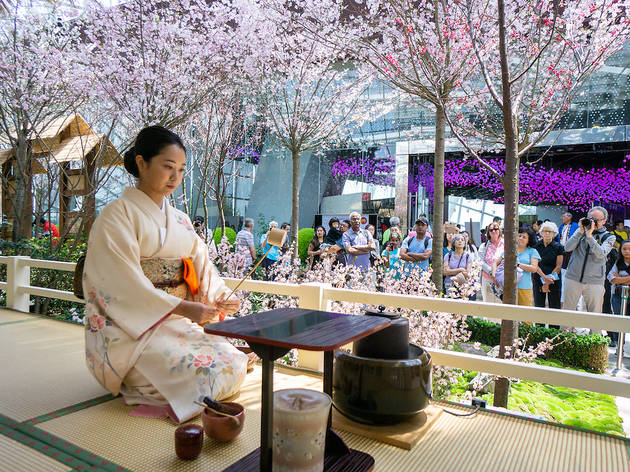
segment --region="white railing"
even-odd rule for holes
[[[404,308],[523,321],[589,328],[596,331],[604,330],[630,333],[630,317],[541,308],[517,306],[460,300],[338,289],[325,284],[313,283],[299,285],[251,280],[247,280],[241,286],[243,290],[298,298],[299,307],[318,310],[328,310],[332,301],[343,301]],[[630,380],[569,370],[438,349],[427,349],[431,354],[434,364],[529,380],[619,396],[630,397]],[[27,312],[29,307],[29,294],[84,303],[69,292],[30,285],[30,267],[73,271],[75,264],[71,263],[37,260],[19,256],[0,256],[0,264],[7,264],[7,282],[0,282],[0,289],[7,291],[7,307]],[[322,354],[300,351],[298,361],[301,366],[321,370],[322,364]],[[225,278],[226,284],[232,288],[238,283],[237,279]]]

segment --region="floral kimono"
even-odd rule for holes
[[[83,284],[86,301],[86,359],[88,368],[101,385],[113,394],[122,393],[127,403],[160,406],[170,405],[177,422],[187,421],[202,410],[193,403],[207,395],[217,401],[238,392],[246,374],[247,357],[222,337],[205,334],[201,326],[184,317],[170,313],[184,298],[210,304],[228,289],[209,260],[207,247],[196,234],[188,216],[164,202],[162,209],[142,191],[127,187],[121,198],[106,206],[93,225],[90,235],[83,276]],[[199,286],[196,296],[184,285],[162,289],[153,284],[160,275],[147,272],[147,267],[160,267],[161,260],[181,262],[181,258],[190,258]]]

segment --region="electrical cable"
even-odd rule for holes
[[[454,416],[463,417],[473,416],[475,414],[480,410],[480,406],[478,404],[473,411],[468,413],[458,413],[442,408],[443,411]]]
[[[458,413],[442,408],[441,409],[445,412],[454,416],[461,417],[467,417],[475,415],[481,408],[478,404],[473,411],[468,413]],[[332,407],[336,410],[343,416],[355,422],[366,425],[375,425],[372,423],[364,421],[360,421],[346,414],[339,409],[333,402]]]

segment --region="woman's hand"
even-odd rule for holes
[[[216,306],[217,311],[221,312],[227,315],[230,315],[237,312],[240,308],[240,299],[234,294],[232,294],[228,297],[227,293],[223,293],[215,300]]]
[[[544,279],[546,285],[552,284],[556,281],[553,278],[546,275],[543,275],[543,279]]]
[[[216,308],[199,302],[195,302],[183,300],[174,308],[173,313],[189,318],[192,321],[201,325],[208,323],[214,320],[218,317],[218,312]]]

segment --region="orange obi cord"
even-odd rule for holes
[[[199,284],[195,269],[192,260],[189,258],[181,258],[184,266],[184,280],[188,286],[192,295],[196,295],[199,291]]]

